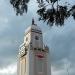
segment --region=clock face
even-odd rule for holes
[[[45,56],[41,55],[37,55],[38,58],[43,58]]]
[[[44,54],[40,53],[39,53],[35,55],[39,58],[44,58]]]

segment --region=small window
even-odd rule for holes
[[[34,37],[36,38],[34,39],[39,40],[39,37],[37,36]]]
[[[28,37],[26,37],[26,41],[28,41]]]

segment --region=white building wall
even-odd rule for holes
[[[32,46],[35,48],[43,48],[43,39],[42,34],[37,33],[33,32],[31,34],[31,38]],[[37,41],[35,38],[37,35],[39,39]]]
[[[34,75],[34,70],[35,72],[34,65],[34,54],[32,50],[29,50],[29,75]]]
[[[38,33],[29,31],[24,37],[24,45],[27,46],[28,46],[27,54],[23,57],[25,59],[26,63],[24,62],[21,61],[23,60],[19,60],[19,68],[18,72],[19,70],[19,75],[51,75],[51,70],[50,57],[48,52],[46,52],[35,50],[34,49],[30,50],[30,43],[32,43],[32,47],[35,48],[39,48],[43,49],[43,39],[41,31],[40,33]],[[37,54],[41,53],[44,55],[44,58],[40,59],[36,56]],[[38,36],[39,38],[37,41],[35,38],[35,36]],[[42,67],[42,72],[41,69],[41,65],[40,64],[44,65]]]
[[[31,40],[31,32],[29,33],[28,34],[24,36],[24,42],[26,46],[28,46]]]
[[[51,60],[50,53],[51,52],[47,53],[47,75],[51,75]]]
[[[29,59],[30,61],[29,55],[29,51],[27,51],[26,60],[26,70],[25,75],[29,75]]]

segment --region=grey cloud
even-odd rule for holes
[[[73,70],[73,66],[75,68],[74,64],[75,66],[75,33],[74,35],[75,31],[75,24],[74,26],[75,22],[75,21],[70,22],[69,20],[69,23],[66,23],[68,24],[63,27],[54,27],[44,35],[45,44],[46,43],[47,43],[50,49],[51,58],[52,64],[53,67],[54,65],[55,69],[55,70],[59,70],[64,69],[64,65],[66,64],[68,64],[69,61],[72,66],[71,67]],[[68,60],[68,62],[66,63],[64,59]]]
[[[25,14],[22,16],[16,16],[16,15],[12,7],[9,2],[9,0],[8,1],[4,0],[1,0],[0,7],[1,5],[0,10],[1,10],[0,15],[0,20],[1,18],[0,22],[0,26],[1,24],[0,29],[1,29],[0,34],[0,68],[7,66],[12,63],[17,62],[17,57],[19,46],[23,41],[24,37],[23,39],[25,30],[31,23],[31,20],[34,15],[32,11],[30,9],[27,14]],[[4,7],[3,5],[4,3]]]
[[[5,3],[4,1],[5,4],[5,7],[2,7],[3,11],[2,9],[2,12],[0,16],[3,16],[8,19],[8,22],[6,23],[0,22],[0,24],[1,26],[5,24],[6,25],[5,29],[1,32],[0,33],[0,67],[4,67],[8,65],[17,61],[17,58],[16,57],[18,53],[18,49],[19,45],[23,42],[24,32],[27,27],[31,24],[31,20],[33,16],[34,16],[37,21],[37,16],[38,18],[37,14],[35,17],[32,11],[30,11],[26,14],[28,15],[20,16],[16,16],[14,10],[13,12],[13,7],[12,10],[10,6],[9,8],[10,5],[6,5],[8,2]],[[45,24],[47,23],[40,22],[36,22],[41,28],[43,30],[44,40],[45,44],[49,44],[48,45],[50,49],[51,56],[52,66],[53,66],[57,69],[54,70],[59,70],[64,68],[64,66],[62,66],[66,63],[64,63],[64,59],[70,60],[68,61],[72,64],[74,64],[70,67],[74,69],[75,67],[74,65],[75,61],[75,35],[74,36],[75,30],[75,25],[74,27],[75,22],[70,19],[66,22],[65,26],[61,27],[56,27],[48,28],[50,27]],[[6,9],[10,11],[8,11],[4,10],[7,8],[9,9]],[[72,74],[73,75],[75,74],[75,73],[74,71]],[[7,0],[3,0],[5,1]],[[16,75],[15,73],[14,75]]]
[[[1,27],[3,31],[0,32],[0,68],[3,67],[7,66],[8,65],[17,61],[17,57],[19,46],[23,41],[24,33],[25,29],[28,27],[28,23],[30,25],[31,24],[31,20],[28,20],[29,19],[28,17],[29,15],[30,19],[33,17],[31,15],[32,13],[33,12],[28,12],[27,17],[26,15],[22,16],[16,16],[14,12],[13,14],[11,10],[11,14],[10,12],[9,14],[10,11],[7,11],[3,9],[6,9],[8,7],[8,9],[7,10],[11,9],[9,7],[11,5],[8,4],[6,5],[7,1],[6,4],[4,0],[5,6],[6,7],[2,7],[3,10],[2,11],[3,13],[0,15],[6,17],[8,20],[7,24],[6,22],[5,24],[4,19],[1,23],[0,21]],[[5,28],[2,26],[7,26]],[[5,14],[3,11],[6,11]]]

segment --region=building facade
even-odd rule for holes
[[[22,45],[21,45],[19,49],[18,60],[17,70],[18,69],[17,71],[18,75],[51,75],[51,70],[50,66],[51,68],[50,64],[49,60],[50,62],[49,57],[49,48],[45,45],[43,43],[43,38],[41,29],[34,23],[34,19],[32,19],[32,25],[29,27],[28,28],[25,32],[24,41]]]

